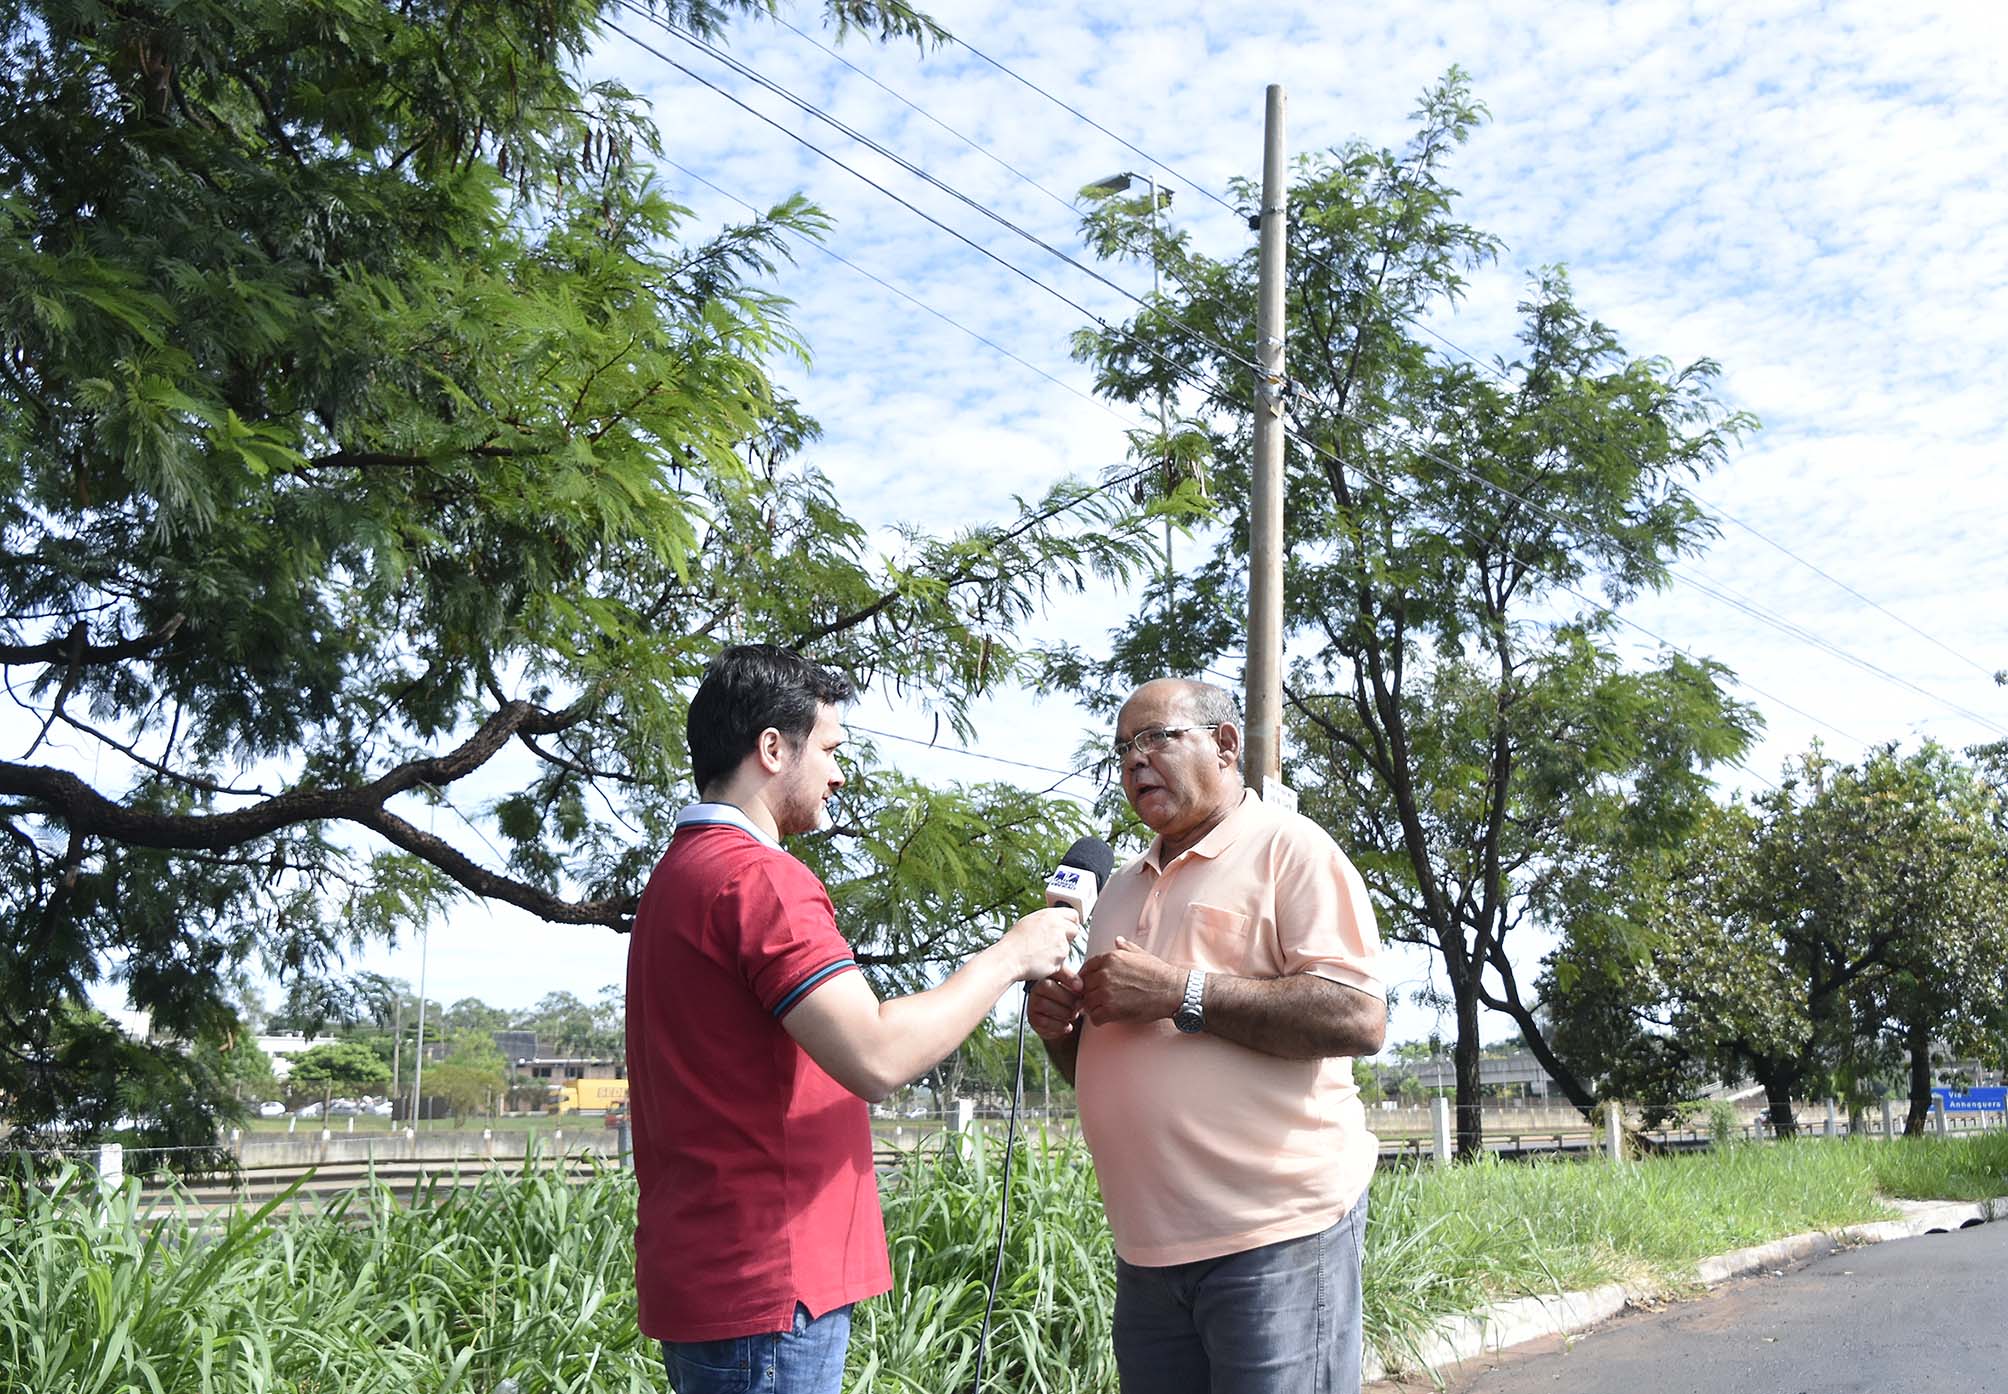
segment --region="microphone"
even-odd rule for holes
[[[1090,918],[1101,887],[1108,879],[1113,869],[1115,856],[1112,847],[1100,838],[1089,836],[1075,841],[1045,881],[1045,898],[1048,906],[1065,906],[1073,909],[1084,926]]]

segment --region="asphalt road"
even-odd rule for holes
[[[1877,1394],[1999,1394],[2008,1388],[2008,1221],[1963,1230],[1843,1250],[1784,1272],[1734,1280],[1706,1296],[1651,1312],[1631,1312],[1567,1343],[1553,1337],[1467,1364],[1447,1381],[1447,1394],[1817,1394],[1873,1391]]]

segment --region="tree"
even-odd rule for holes
[[[452,1003],[440,1016],[441,1025],[448,1034],[456,1036],[470,1032],[490,1032],[508,1028],[517,1017],[506,1009],[492,1007],[477,998],[467,997]]]
[[[1858,765],[1839,765],[1815,749],[1787,768],[1782,785],[1743,805],[1720,807],[1654,874],[1639,877],[1628,908],[1647,948],[1635,957],[1598,958],[1599,945],[1573,941],[1557,959],[1568,971],[1553,984],[1560,1018],[1585,1023],[1603,1056],[1603,1072],[1629,1097],[1645,1095],[1665,1103],[1706,1075],[1727,1079],[1747,1070],[1765,1089],[1773,1128],[1783,1137],[1797,1131],[1792,1101],[1810,1089],[1835,1088],[1859,1111],[1869,1082],[1903,1061],[1910,1067],[1908,1130],[1920,1133],[1930,1107],[1932,1041],[1986,1029],[1998,1011],[2008,960],[2008,842],[2001,837],[1999,801],[1970,768],[1930,742],[1908,756],[1883,746]]]
[[[1314,654],[1292,664],[1285,695],[1293,751],[1286,768],[1307,813],[1335,831],[1386,911],[1385,931],[1440,956],[1455,1017],[1459,1155],[1480,1150],[1480,1009],[1505,1012],[1569,1099],[1587,1114],[1597,1099],[1554,1053],[1510,955],[1523,923],[1596,913],[1621,882],[1625,859],[1680,837],[1702,804],[1708,767],[1743,751],[1756,716],[1726,694],[1720,667],[1673,653],[1629,667],[1612,644],[1615,606],[1668,580],[1670,566],[1712,534],[1685,483],[1718,462],[1752,421],[1717,403],[1713,362],[1681,366],[1628,353],[1614,332],[1579,308],[1562,269],[1540,272],[1521,306],[1520,356],[1484,368],[1431,356],[1416,322],[1456,304],[1467,271],[1494,258],[1495,240],[1455,218],[1445,162],[1483,117],[1456,69],[1422,101],[1417,134],[1402,154],[1357,144],[1297,162],[1289,194],[1290,391],[1285,516],[1284,628]],[[1177,288],[1122,326],[1082,332],[1077,343],[1107,394],[1132,403],[1173,392],[1213,443],[1213,474],[1224,516],[1209,558],[1170,597],[1149,597],[1108,665],[1071,664],[1103,700],[1161,670],[1198,672],[1242,648],[1250,448],[1258,400],[1245,362],[1256,337],[1257,254],[1215,262],[1121,206],[1090,212],[1088,235],[1104,256],[1157,256]],[[1252,213],[1260,191],[1243,181],[1236,196]]]
[[[818,427],[769,377],[773,358],[805,352],[764,281],[794,235],[817,235],[825,218],[798,198],[740,226],[696,230],[651,179],[657,135],[634,94],[577,75],[609,0],[372,6],[5,0],[0,23],[0,663],[36,725],[0,768],[0,871],[11,954],[0,972],[0,1080],[25,1128],[61,1128],[74,1074],[60,1008],[110,976],[167,1031],[190,1039],[230,1028],[220,984],[246,964],[294,981],[326,979],[357,942],[407,931],[464,895],[499,899],[556,923],[623,930],[681,797],[683,694],[721,643],[772,640],[926,699],[965,738],[970,701],[1026,671],[1013,635],[1050,593],[1147,564],[1148,538],[1116,490],[1065,483],[1003,522],[882,552],[808,460]],[[924,40],[939,32],[898,0],[829,0],[833,24]],[[668,0],[658,12],[709,33],[752,1]],[[984,796],[926,790],[917,813],[988,814]],[[501,852],[464,851],[452,831],[465,819]]]
[[[225,1041],[213,1044],[204,1042],[198,1050],[214,1050],[217,1058],[217,1072],[229,1088],[233,1102],[242,1107],[252,1102],[276,1098],[281,1089],[269,1057],[247,1033],[241,1033]]]
[[[455,1035],[449,1056],[426,1071],[423,1083],[427,1096],[445,1101],[456,1123],[473,1114],[493,1109],[495,1098],[507,1087],[506,1062],[490,1039],[478,1033],[469,1032]]]
[[[389,1081],[389,1068],[376,1052],[359,1042],[335,1041],[315,1046],[303,1052],[295,1059],[290,1076],[291,1081],[310,1086],[320,1085],[323,1115],[336,1089],[360,1091]]]

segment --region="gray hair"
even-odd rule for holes
[[[1233,724],[1239,729],[1243,725],[1239,706],[1233,695],[1224,688],[1199,680],[1189,680],[1186,692],[1186,706],[1197,724]]]

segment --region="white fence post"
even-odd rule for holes
[[[1608,1156],[1614,1161],[1623,1161],[1623,1110],[1620,1102],[1613,1099],[1605,1101],[1606,1148]]]
[[[1934,1128],[1936,1133],[1941,1136],[1949,1134],[1949,1126],[1948,1115],[1944,1096],[1936,1094],[1933,1097],[1932,1111],[1934,1120]]]
[[[1825,1104],[1824,1135],[1831,1138],[1837,1134],[1837,1112],[1835,1100],[1829,1098]]]
[[[1882,1136],[1886,1141],[1894,1135],[1893,1128],[1894,1122],[1892,1101],[1888,1097],[1884,1097],[1881,1101],[1880,1110],[1881,1114]]]
[[[954,1107],[951,1131],[958,1135],[968,1134],[972,1129],[974,1124],[975,1106],[972,1100],[959,1098],[953,1101]]]
[[[1441,1165],[1447,1165],[1451,1159],[1450,1101],[1439,1095],[1432,1100],[1432,1117],[1434,1137],[1434,1160]]]
[[[116,1190],[122,1185],[124,1177],[123,1164],[124,1146],[118,1143],[103,1143],[98,1150],[96,1168],[100,1186],[107,1191]]]

